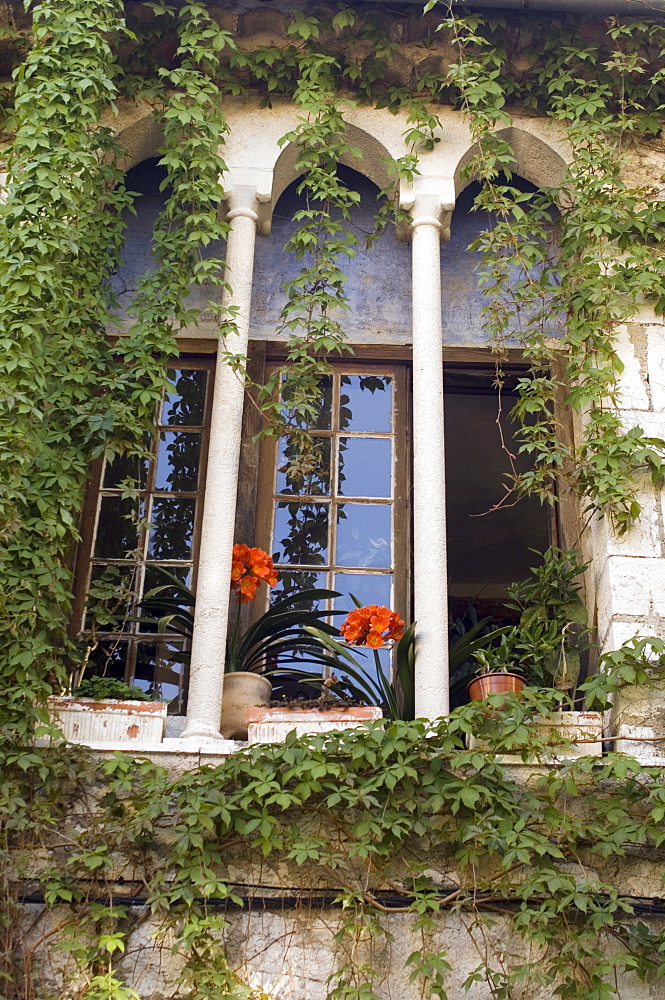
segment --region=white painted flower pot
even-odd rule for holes
[[[69,742],[89,745],[108,744],[152,745],[161,743],[164,737],[167,707],[165,702],[85,698],[79,697],[53,696],[48,701],[51,717]]]
[[[539,739],[552,744],[553,752],[545,757],[544,761],[549,763],[589,756],[600,756],[602,752],[602,742],[604,726],[604,712],[560,712],[553,713],[552,717],[547,719],[536,719],[532,726],[533,734]],[[472,736],[467,741],[468,748],[491,752],[491,749]],[[521,753],[501,754],[501,760],[506,763],[523,763]],[[556,746],[562,739],[575,741],[569,746]]]
[[[384,718],[380,708],[373,706],[350,706],[345,708],[339,708],[322,711],[321,709],[280,707],[251,710],[247,713],[249,743],[268,743],[283,742],[289,732],[295,731],[297,736],[316,734],[342,730],[362,728],[366,723]]]

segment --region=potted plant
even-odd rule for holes
[[[339,630],[308,626],[306,631],[329,652],[327,660],[334,673],[328,678],[307,671],[297,671],[299,678],[310,686],[321,690],[321,698],[301,704],[296,702],[249,712],[249,742],[274,742],[283,740],[289,732],[294,731],[300,735],[357,727],[385,716],[392,719],[413,718],[414,683],[414,625],[404,631],[404,623],[397,613],[383,606],[368,605],[350,612]],[[397,643],[396,664],[396,683],[385,676],[377,649]],[[374,653],[376,677],[372,677],[350,651],[350,645],[369,647]],[[284,671],[278,668],[271,671],[272,676],[280,676]]]
[[[510,588],[507,608],[520,613],[519,623],[505,630],[498,645],[473,653],[481,667],[468,688],[470,698],[482,698],[491,693],[519,693],[526,684],[542,688],[551,688],[561,692],[560,707],[532,721],[541,735],[550,733],[553,745],[562,740],[576,742],[577,746],[562,747],[560,756],[599,755],[602,751],[603,716],[600,712],[576,712],[573,706],[581,665],[581,655],[589,646],[586,608],[580,598],[578,579],[586,568],[575,552],[552,547],[543,554],[542,564],[532,568],[532,576]]]
[[[247,739],[247,711],[251,708],[270,705],[272,687],[268,672],[286,658],[303,664],[328,662],[329,657],[325,646],[307,628],[315,625],[322,634],[335,629],[321,620],[332,613],[327,610],[308,610],[308,606],[340,595],[336,591],[314,588],[296,592],[273,603],[266,612],[246,628],[242,628],[242,607],[254,600],[261,582],[273,588],[279,580],[271,558],[261,549],[239,544],[233,550],[231,589],[235,597],[235,620],[227,642],[222,706],[221,731],[226,738]],[[141,603],[141,609],[149,615],[152,622],[157,618],[157,631],[175,633],[191,641],[193,635],[195,595],[177,578],[162,569],[169,582],[148,592]]]
[[[478,662],[477,674],[467,687],[469,696],[472,700],[484,698],[493,694],[519,694],[525,683],[524,675],[519,672],[519,664],[515,658],[516,637],[517,629],[511,629],[500,636],[499,644],[493,647],[474,651],[471,656]]]
[[[86,615],[87,631],[84,639],[72,643],[67,683],[62,692],[49,698],[48,705],[52,720],[69,742],[95,745],[160,744],[164,738],[167,710],[167,704],[138,687],[107,675],[103,666],[100,674],[90,674],[93,655],[98,648],[98,632],[127,621],[127,612],[133,585],[115,566],[108,566],[101,577],[93,581],[87,597]],[[114,653],[109,650],[107,664]]]
[[[143,690],[112,677],[92,676],[81,681],[70,694],[52,696],[49,700],[49,708],[54,722],[62,732],[65,739],[73,743],[98,744],[157,744],[162,742],[165,730],[167,706],[164,702],[152,700]]]

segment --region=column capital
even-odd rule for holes
[[[455,204],[454,178],[416,176],[412,183],[401,183],[400,188],[400,208],[408,212],[412,220],[410,226],[402,226],[401,239],[410,239],[414,230],[421,226],[430,226],[437,229],[443,242],[450,240],[450,223]]]
[[[257,225],[258,230],[263,236],[269,232],[270,222],[270,205],[271,195],[259,190],[256,184],[240,182],[227,176],[219,182],[224,187],[223,199],[225,206],[224,218],[229,222],[238,217],[247,217]]]

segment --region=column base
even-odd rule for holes
[[[186,727],[180,735],[179,739],[225,740],[225,738],[218,729],[205,722],[193,719],[192,721],[187,723]]]

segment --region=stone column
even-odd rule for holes
[[[244,379],[219,357],[216,367],[197,581],[197,593],[188,696],[187,721],[182,737],[219,739],[233,543],[244,399]],[[257,215],[256,193],[252,187],[233,187],[229,195],[230,210],[226,216],[231,225],[227,243],[225,277],[231,289],[223,295],[223,305],[237,307],[235,318],[237,333],[220,342],[219,352],[247,355]]]
[[[411,209],[413,329],[413,442],[414,618],[416,622],[415,715],[432,720],[447,714],[449,710],[446,517],[441,296],[440,241],[449,231],[441,222],[446,220],[441,201],[435,194],[415,195]]]

